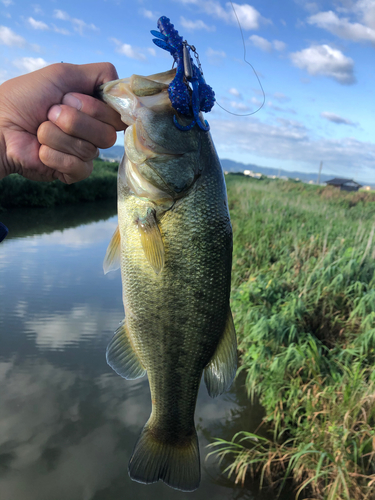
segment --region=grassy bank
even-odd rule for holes
[[[57,205],[72,204],[87,201],[94,201],[102,199],[115,198],[117,190],[117,177],[118,163],[106,162],[99,160],[94,160],[94,168],[92,173],[89,178],[71,185],[67,185],[57,180],[51,183],[37,182],[28,180],[17,174],[11,175],[5,178],[0,181],[0,210],[17,207],[51,207]]]
[[[375,497],[375,373],[373,369],[375,358],[375,255],[374,223],[375,205],[372,193],[346,193],[310,186],[278,181],[272,182],[227,176],[228,194],[234,231],[234,262],[232,304],[241,355],[241,371],[246,372],[246,385],[249,396],[257,395],[266,410],[265,425],[271,430],[268,437],[241,432],[228,441],[217,440],[212,448],[226,462],[228,473],[239,482],[250,474],[260,474],[262,481],[276,482],[282,488],[285,478],[293,476],[299,497],[335,500],[371,499]]]

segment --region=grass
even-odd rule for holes
[[[375,497],[375,386],[375,281],[374,198],[371,193],[343,193],[318,187],[279,181],[257,181],[227,176],[228,194],[234,231],[234,254],[232,304],[241,355],[240,371],[246,372],[246,385],[249,397],[258,396],[266,412],[264,424],[270,431],[267,437],[243,431],[234,435],[230,441],[217,440],[212,444],[214,451],[227,463],[226,471],[240,483],[250,474],[260,475],[262,481],[275,482],[282,488],[289,477],[294,477],[297,498],[363,500]]]
[[[117,177],[118,163],[106,162],[98,159],[94,161],[94,168],[92,173],[89,178],[74,184],[67,185],[57,180],[49,183],[30,181],[17,174],[10,175],[0,181],[0,210],[17,207],[51,207],[56,205],[73,204],[85,201],[95,201],[101,199],[116,198],[117,188]]]

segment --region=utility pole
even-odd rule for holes
[[[319,172],[318,177],[317,184],[320,185],[320,178],[322,169],[323,161],[321,161],[320,164]]]

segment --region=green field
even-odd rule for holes
[[[246,373],[246,385],[249,397],[258,396],[266,411],[264,426],[269,430],[256,435],[244,431],[237,434],[230,441],[216,440],[212,450],[222,458],[228,474],[239,482],[252,474],[259,474],[263,482],[274,482],[282,489],[287,477],[294,477],[298,497],[337,500],[371,499],[375,497],[375,371],[375,241],[374,237],[375,197],[369,193],[344,193],[331,189],[280,181],[260,181],[230,175],[226,177],[234,238],[232,306],[239,343],[241,370]]]
[[[82,181],[69,185],[63,183],[57,180],[50,183],[31,181],[17,174],[13,174],[1,180],[0,181],[0,211],[5,209],[17,207],[49,207],[57,205],[72,204],[84,201],[94,201],[102,199],[115,198],[117,191],[117,180],[118,162],[106,162],[98,159],[94,161],[94,168],[90,177]]]

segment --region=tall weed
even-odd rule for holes
[[[264,422],[272,432],[268,439],[244,432],[236,434],[231,441],[216,441],[213,445],[222,458],[233,457],[226,470],[241,482],[247,474],[261,473],[262,478],[272,481],[292,476],[298,485],[297,496],[309,492],[321,499],[366,499],[375,497],[374,453],[375,379],[372,368],[375,358],[375,282],[373,201],[356,193],[339,194],[319,188],[284,182],[263,182],[227,176],[228,194],[234,230],[234,261],[232,305],[241,356],[240,371],[246,372],[246,386],[250,397],[258,396],[266,411]]]

